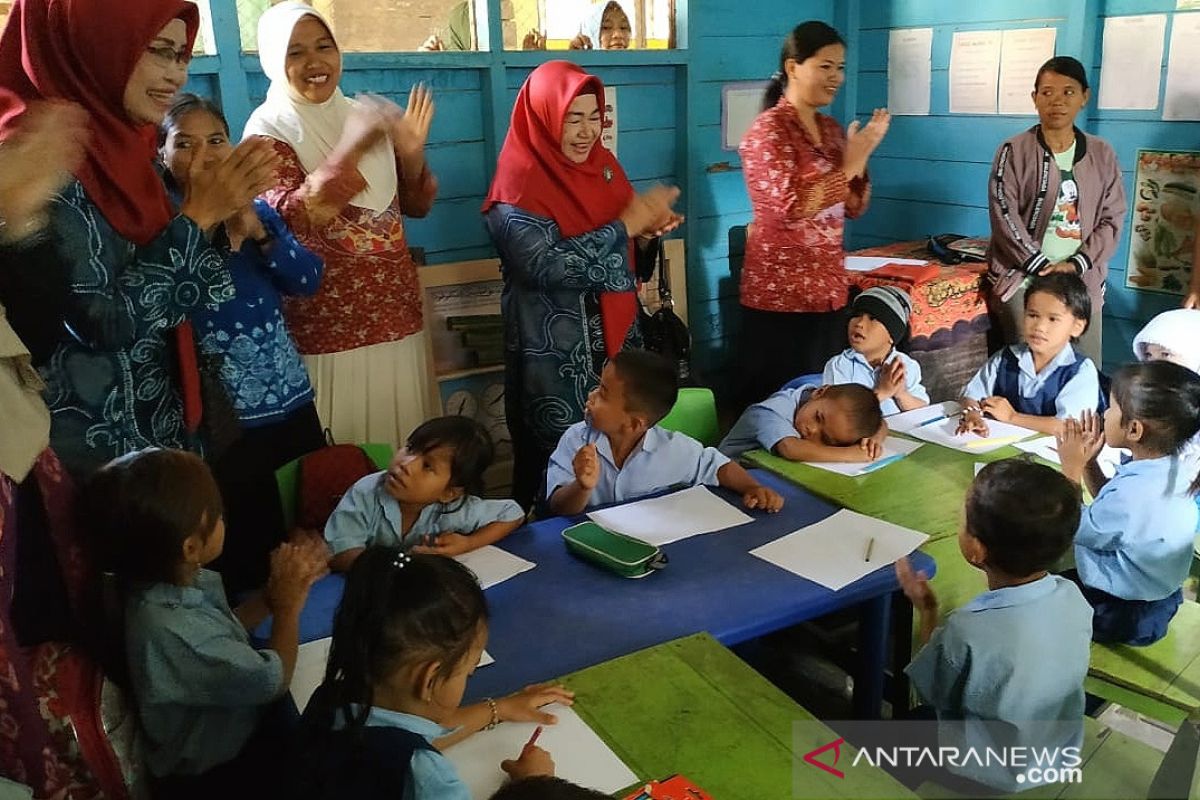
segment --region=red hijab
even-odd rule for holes
[[[148,243],[166,227],[173,214],[163,184],[153,165],[156,132],[154,125],[135,125],[124,111],[124,92],[134,69],[155,36],[173,19],[182,19],[187,27],[187,48],[191,48],[199,26],[198,6],[184,0],[22,0],[14,0],[0,43],[0,85],[10,91],[0,93],[0,141],[12,133],[29,103],[43,99],[61,99],[77,103],[89,113],[91,133],[84,162],[75,173],[89,196],[118,234],[138,244]]]
[[[597,97],[603,121],[604,91],[602,82],[571,61],[549,61],[535,69],[523,85],[516,100],[509,131],[499,157],[496,174],[483,207],[485,212],[496,203],[510,204],[554,220],[566,238],[581,235],[617,219],[635,193],[616,157],[598,141],[582,165],[568,160],[561,147],[562,129],[568,108],[578,95],[590,92]],[[634,292],[605,292],[599,297],[606,349],[610,357],[619,351],[637,314],[636,298]],[[632,242],[629,262],[632,267]]]

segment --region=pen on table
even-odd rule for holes
[[[543,730],[543,726],[539,725],[536,728],[528,741],[522,749],[522,753],[526,752],[535,745]]]
[[[923,421],[916,425],[917,428],[926,426],[945,420],[952,419],[956,417],[961,416],[964,412],[961,410],[948,414],[942,414]]]
[[[864,474],[872,472],[897,461],[903,458],[905,454],[893,454],[869,464],[862,469],[859,474]]]
[[[864,562],[868,562],[871,560],[871,556],[873,548],[875,542],[875,538],[871,537],[867,542],[864,558]]]

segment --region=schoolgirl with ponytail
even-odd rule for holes
[[[1057,440],[1064,476],[1085,484],[1096,500],[1083,511],[1075,542],[1076,577],[1094,611],[1093,640],[1145,646],[1163,637],[1182,600],[1181,588],[1191,564],[1198,513],[1193,497],[1200,489],[1200,475],[1193,474],[1195,461],[1180,457],[1185,446],[1200,430],[1200,375],[1171,362],[1157,361],[1123,366],[1113,378],[1109,406],[1102,420],[1090,412],[1079,421],[1068,420]],[[1111,447],[1129,449],[1133,459],[1119,467],[1112,479],[1106,479],[1096,460],[1105,443]]]
[[[452,764],[438,752],[471,735],[510,720],[554,724],[555,717],[539,708],[553,702],[572,704],[574,695],[558,684],[536,685],[501,699],[460,707],[467,680],[476,667],[487,640],[487,603],[474,575],[456,560],[433,555],[410,555],[395,547],[369,547],[357,558],[348,576],[344,595],[336,616],[326,675],[304,713],[292,796],[315,800],[388,798],[392,800],[467,800],[471,795]],[[500,766],[513,777],[553,775],[554,766],[548,752],[531,746]]]

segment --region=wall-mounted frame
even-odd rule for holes
[[[736,151],[742,139],[761,110],[762,99],[768,82],[735,82],[723,84],[721,93],[722,101],[721,117],[722,121],[722,148],[728,151]]]

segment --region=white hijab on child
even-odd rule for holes
[[[287,52],[294,28],[305,16],[311,16],[322,22],[332,35],[332,28],[320,12],[306,3],[289,0],[270,7],[260,18],[258,30],[258,47],[261,66],[270,83],[265,102],[254,111],[245,127],[244,137],[259,135],[285,142],[292,147],[306,172],[311,173],[324,164],[338,143],[348,118],[356,103],[336,88],[331,98],[320,105],[307,101],[292,88],[286,77]],[[385,137],[362,157],[357,169],[367,182],[367,188],[352,198],[351,204],[380,213],[389,207],[397,195],[398,185],[396,158],[390,139]]]
[[[610,5],[616,5],[626,14],[630,27],[629,48],[634,49],[636,45],[636,17],[629,3],[619,0],[608,0],[593,5],[581,24],[581,32],[591,39],[593,48],[599,50],[601,46],[600,36],[604,13]]]
[[[1133,353],[1139,361],[1145,360],[1144,347],[1153,343],[1168,350],[1178,357],[1180,364],[1200,374],[1200,310],[1188,309],[1175,309],[1161,313],[1155,317],[1138,333],[1133,342]]]

